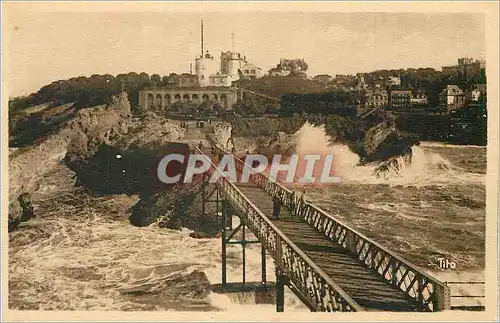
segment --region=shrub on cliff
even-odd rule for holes
[[[353,105],[357,98],[355,94],[342,91],[334,91],[330,92],[298,94],[296,93],[281,95],[281,105],[280,114],[285,115],[291,115],[295,113],[322,114],[335,114],[345,116],[356,116],[356,110]]]
[[[102,89],[83,89],[77,100],[74,105],[75,108],[82,108],[109,104],[111,101],[111,95],[106,90]]]
[[[119,94],[122,90],[128,93],[131,102],[134,107],[138,104],[138,91],[154,84],[161,84],[161,78],[158,74],[153,74],[150,79],[149,75],[143,72],[139,74],[134,72],[125,74],[120,74],[115,77],[109,74],[101,75],[95,74],[90,77],[86,77],[82,76],[53,82],[43,87],[35,93],[25,97],[16,98],[9,101],[9,109],[17,110],[21,110],[31,106],[49,102],[54,102],[59,105],[72,102],[76,102],[78,107],[89,107],[102,104],[107,104],[112,96]]]

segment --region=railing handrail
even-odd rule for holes
[[[377,248],[381,250],[405,265],[407,267],[417,272],[426,278],[434,282],[439,285],[444,287],[446,285],[436,278],[431,275],[427,273],[422,271],[419,267],[408,261],[404,259],[400,256],[387,249],[371,239],[367,237],[350,226],[346,224],[312,203],[308,202],[307,204],[311,207],[337,223],[357,235],[364,240],[373,245]],[[279,183],[273,180],[266,175],[261,173],[258,174],[265,177],[269,181],[276,185],[283,190],[292,195],[292,191],[283,186]],[[246,168],[254,169],[249,165],[247,164],[238,157],[233,155],[235,159],[242,163]],[[215,144],[218,148],[226,153],[230,153],[216,143]]]
[[[305,262],[323,278],[328,285],[332,286],[341,297],[348,302],[351,307],[357,311],[363,311],[363,308],[353,299],[337,284],[317,265],[292,241],[268,219],[252,201],[244,194],[240,191],[236,185],[235,185],[224,176],[219,179],[225,179],[230,187],[237,192],[254,210],[264,221],[272,230],[274,230],[281,240],[288,244]],[[202,154],[206,156],[203,151],[196,147],[195,150]],[[214,166],[215,170],[223,174],[213,163],[210,164]]]

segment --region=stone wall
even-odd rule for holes
[[[159,88],[139,91],[139,106],[142,111],[154,109],[164,109],[176,102],[197,102],[201,103],[205,100],[212,100],[220,103],[222,107],[228,110],[231,110],[236,102],[238,93],[236,89],[228,88],[215,88]]]

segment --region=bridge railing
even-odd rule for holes
[[[224,176],[220,176],[216,183],[222,193],[235,209],[245,216],[246,223],[275,261],[278,267],[288,273],[290,280],[299,293],[309,302],[311,307],[317,311],[363,311],[362,307],[358,304],[302,251],[277,228],[239,189]],[[212,176],[214,172],[219,171],[213,163],[207,175]],[[202,151],[196,148],[196,153],[203,153]]]
[[[332,216],[318,207],[308,202],[303,200],[292,191],[270,179],[265,174],[255,173],[250,176],[250,182],[265,189],[272,196],[277,195],[284,205],[288,207],[306,222],[334,242],[345,248],[367,266],[375,271],[389,283],[402,290],[413,300],[419,303],[421,311],[438,311],[450,309],[450,290],[448,286],[424,272],[416,266],[405,260]],[[235,157],[237,171],[241,172],[243,167],[251,167],[240,159]],[[216,145],[216,153],[226,153],[220,146]]]

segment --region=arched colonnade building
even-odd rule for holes
[[[161,108],[162,109],[167,108],[172,104],[176,102],[186,102],[201,103],[208,100],[218,102],[224,110],[232,110],[238,98],[238,91],[234,88],[224,87],[226,88],[218,87],[205,87],[201,88],[167,88],[147,89],[139,91],[139,107],[144,110]]]

